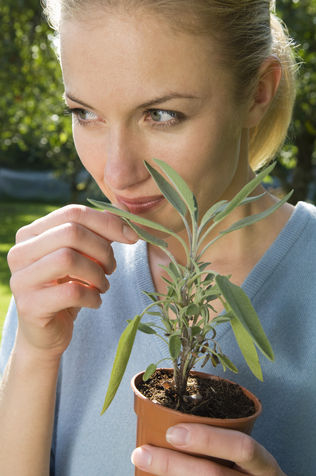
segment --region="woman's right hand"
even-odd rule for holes
[[[78,205],[68,205],[20,229],[16,237],[16,245],[9,251],[8,262],[12,275],[10,283],[18,311],[19,322],[16,346],[23,350],[44,354],[50,359],[59,359],[71,340],[74,321],[81,307],[97,309],[101,304],[101,295],[110,287],[106,276],[114,271],[116,264],[110,242],[135,243],[139,237],[119,218],[105,212]]]

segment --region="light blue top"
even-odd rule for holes
[[[252,390],[262,400],[263,412],[256,424],[252,435],[274,455],[285,473],[290,476],[315,476],[316,470],[316,208],[305,203],[299,203],[289,221],[276,240],[244,282],[243,287],[251,299],[262,321],[275,353],[275,363],[262,359],[264,383],[259,382],[250,374],[226,324],[219,329],[220,345],[240,370],[237,376],[227,373],[225,375]],[[148,264],[146,243],[140,241],[134,245],[114,244],[118,270],[110,277],[111,289],[104,295],[102,308],[94,311],[83,309],[77,318],[72,342],[63,356],[58,387],[55,427],[53,442],[54,466],[52,473],[58,476],[127,476],[135,474],[129,456],[135,445],[136,421],[133,409],[133,395],[129,385],[131,377],[152,362],[156,362],[168,354],[163,343],[157,338],[138,333],[126,374],[116,397],[107,412],[101,418],[100,413],[119,336],[126,325],[126,320],[140,312],[150,302],[141,290],[153,291],[153,284]],[[16,325],[16,310],[12,303],[4,328],[0,365],[3,370],[13,344]]]

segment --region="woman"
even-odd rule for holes
[[[142,161],[156,157],[166,161],[182,175],[196,195],[202,211],[219,199],[230,199],[254,174],[253,170],[274,156],[286,134],[295,95],[292,53],[279,21],[270,13],[269,1],[245,0],[110,0],[96,1],[63,0],[47,2],[46,12],[60,36],[60,57],[65,87],[65,100],[73,115],[73,135],[79,157],[106,196],[115,204],[167,225],[184,236],[184,230],[173,209],[162,197]],[[158,361],[165,352],[158,344],[149,348],[145,337],[139,335],[120,392],[103,418],[99,416],[116,346],[127,319],[143,309],[145,299],[140,290],[163,289],[160,264],[166,261],[154,247],[146,245],[117,217],[82,206],[67,206],[19,230],[8,260],[12,274],[11,285],[14,298],[4,332],[1,361],[4,372],[0,412],[1,452],[0,475],[42,475],[50,473],[59,476],[134,474],[129,458],[135,439],[135,423],[129,379],[150,361]],[[315,468],[315,412],[306,416],[315,394],[315,379],[307,384],[316,355],[312,339],[316,338],[314,285],[316,257],[312,240],[316,230],[315,207],[301,203],[295,208],[285,203],[275,214],[253,226],[226,236],[203,257],[220,273],[232,273],[232,281],[242,285],[252,299],[275,351],[276,363],[263,363],[265,384],[255,382],[244,367],[230,335],[223,332],[221,342],[239,368],[238,380],[259,395],[265,409],[252,437],[201,425],[179,425],[168,430],[166,437],[174,445],[174,451],[147,446],[133,451],[132,463],[155,475],[312,475]],[[268,194],[235,213],[233,220],[264,210],[278,199]],[[236,462],[232,470],[185,452],[226,458]],[[171,237],[164,237],[180,262],[184,259]],[[299,415],[296,430],[289,418],[294,409]]]

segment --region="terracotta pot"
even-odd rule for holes
[[[146,444],[167,448],[174,449],[166,440],[165,437],[167,429],[172,426],[181,423],[200,423],[218,427],[222,427],[237,430],[245,433],[250,434],[256,419],[261,412],[262,408],[260,401],[249,391],[243,387],[241,387],[244,393],[254,402],[255,408],[255,413],[248,417],[232,419],[224,419],[203,417],[187,414],[165,407],[160,404],[154,403],[145,397],[137,388],[142,379],[143,371],[132,378],[131,385],[134,392],[134,409],[138,417],[137,428],[137,438],[136,447]],[[190,375],[196,375],[200,377],[220,380],[220,378],[203,372],[192,371]],[[202,456],[226,466],[232,466],[233,462]],[[151,474],[135,468],[135,476],[148,476]],[[163,369],[166,371],[172,373],[174,369]],[[232,383],[231,380],[223,379]]]

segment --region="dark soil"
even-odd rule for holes
[[[245,395],[239,385],[222,380],[212,379],[204,379],[194,376],[189,378],[187,388],[187,394],[180,400],[173,387],[172,375],[162,370],[158,369],[152,377],[146,382],[141,381],[138,386],[138,390],[146,397],[155,402],[172,409],[178,410],[185,413],[208,417],[228,419],[229,418],[240,418],[252,415],[255,411],[254,403]]]

